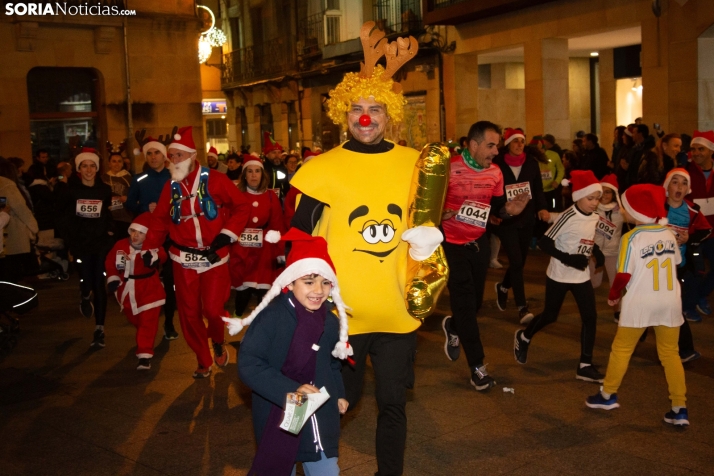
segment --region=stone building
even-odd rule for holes
[[[193,0],[98,0],[90,2],[67,1],[69,7],[89,4],[135,11],[133,16],[82,14],[79,10],[44,12],[33,15],[21,9],[7,10],[0,13],[0,102],[0,156],[21,156],[27,163],[37,148],[48,148],[54,160],[70,158],[69,142],[96,144],[102,152],[107,139],[115,143],[133,135],[132,130],[144,128],[152,135],[170,133],[173,125],[193,125],[196,144],[202,150],[205,144],[201,108],[202,88],[197,55],[197,42],[202,26]],[[129,152],[136,146],[132,139]]]
[[[302,146],[332,148],[346,138],[346,133],[333,124],[327,117],[324,105],[329,93],[348,71],[358,71],[363,52],[358,33],[363,23],[372,19],[385,30],[390,41],[399,36],[414,36],[421,42],[417,58],[408,63],[394,79],[400,82],[409,103],[406,109],[405,122],[390,129],[386,135],[393,140],[405,139],[412,146],[419,147],[430,141],[439,140],[443,136],[441,114],[443,102],[439,89],[440,79],[440,56],[448,47],[448,41],[439,33],[446,28],[436,27],[425,28],[421,19],[421,0],[386,1],[382,0],[264,0],[260,1],[226,0],[224,19],[230,26],[230,41],[224,48],[224,58],[222,86],[229,103],[229,130],[231,146],[251,146],[250,151],[261,151],[262,131],[270,131],[278,142],[292,150]]]
[[[486,2],[424,0],[424,22],[449,25],[449,35],[457,40],[454,54],[445,56],[444,85],[447,136],[463,135],[476,119],[492,119],[505,126],[522,126],[528,135],[551,133],[567,148],[577,130],[599,133],[603,147],[610,143],[614,126],[631,124],[638,115],[652,128],[656,122],[665,131],[691,134],[694,129],[706,130],[714,128],[714,6],[710,0],[536,0],[527,3],[509,0]]]

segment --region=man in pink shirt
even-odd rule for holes
[[[479,391],[487,390],[497,383],[485,370],[484,353],[476,317],[483,300],[484,287],[490,258],[490,239],[486,229],[488,221],[500,222],[521,213],[530,199],[527,192],[515,196],[513,200],[507,202],[504,192],[502,172],[491,162],[497,155],[501,129],[497,125],[487,121],[479,121],[471,126],[468,135],[468,145],[460,155],[452,157],[450,176],[442,222],[445,238],[443,246],[450,270],[448,285],[453,316],[446,316],[442,322],[442,327],[446,336],[445,351],[448,358],[454,362],[459,356],[462,344],[471,373],[471,385]]]

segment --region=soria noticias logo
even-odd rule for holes
[[[137,11],[125,9],[123,0],[89,0],[91,1],[39,2],[5,2],[4,15],[31,16],[56,16],[60,15],[77,16],[135,16]]]

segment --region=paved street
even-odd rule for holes
[[[575,381],[580,325],[574,300],[567,298],[559,322],[534,337],[526,367],[515,362],[512,352],[513,335],[518,326],[512,295],[506,313],[495,307],[493,284],[503,275],[503,270],[491,270],[480,322],[489,370],[499,384],[488,393],[478,393],[471,388],[464,356],[454,363],[445,359],[440,319],[448,313],[448,296],[443,296],[438,310],[420,329],[415,384],[408,407],[409,428],[405,475],[469,475],[476,474],[553,475],[714,474],[714,404],[714,315],[692,326],[697,348],[705,357],[685,366],[691,427],[680,431],[661,422],[669,404],[664,374],[658,362],[653,335],[637,348],[619,395],[621,408],[610,412],[590,410],[583,403],[586,396],[597,391],[598,385]],[[134,329],[119,312],[115,302],[110,302],[106,331],[106,349],[89,351],[94,324],[79,315],[77,278],[64,282],[30,281],[39,290],[40,306],[22,319],[19,346],[0,362],[0,474],[8,475],[246,475],[254,452],[249,389],[238,381],[233,347],[230,365],[199,382],[190,378],[197,361],[183,339],[159,342],[150,372],[135,371]],[[339,465],[344,475],[372,475],[376,470],[374,443],[376,411],[373,380],[369,376],[361,404],[344,418]],[[615,328],[604,288],[597,291],[599,318],[594,362],[604,371]],[[529,258],[526,275],[531,311],[542,310],[546,256],[537,252]],[[237,347],[241,336],[228,338]],[[503,387],[513,387],[515,394],[503,392]]]

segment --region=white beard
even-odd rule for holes
[[[187,159],[177,164],[175,164],[172,162],[169,163],[169,168],[171,175],[172,180],[176,182],[180,182],[184,180],[189,173],[191,164],[192,164],[192,159]]]

